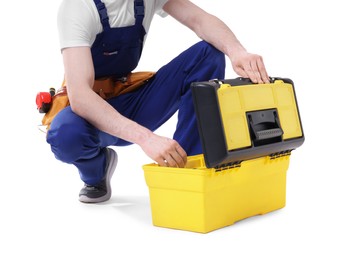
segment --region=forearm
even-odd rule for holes
[[[90,123],[100,130],[109,134],[133,143],[140,144],[148,136],[152,134],[149,130],[128,119],[123,116],[92,90],[94,82],[94,72],[90,50],[88,47],[81,47],[79,48],[72,48],[63,50],[63,58],[65,70],[65,76],[67,84],[67,89],[71,107],[74,112],[85,119]]]
[[[188,27],[192,30],[202,39],[209,43],[229,57],[233,68],[236,73],[241,76],[250,78],[253,82],[264,83],[262,82],[268,83],[269,79],[262,57],[259,55],[248,53],[228,26],[218,18],[208,13],[191,2],[187,0],[169,0],[164,6],[164,10],[180,22]]]
[[[228,56],[230,59],[234,53],[241,51],[246,51],[242,44],[240,42],[235,35],[227,25],[219,19],[211,14],[206,13],[195,23],[196,25],[194,29],[195,33],[202,39],[208,42]]]
[[[95,127],[102,131],[127,141],[141,145],[145,139],[149,138],[152,133],[150,130],[123,116],[98,95],[91,90],[89,91],[84,91],[78,95],[78,99],[71,100],[71,106],[73,111],[77,114],[82,117]]]
[[[73,111],[86,120],[95,127],[104,132],[122,139],[139,145],[145,153],[159,164],[163,166],[184,167],[186,160],[186,154],[182,147],[174,140],[154,134],[152,131],[123,116],[119,113],[99,96],[91,90],[90,91],[92,92],[86,91],[76,100],[72,100],[71,104]]]
[[[176,19],[183,24],[188,27],[197,34],[197,36],[209,43],[224,53],[229,57],[231,57],[233,53],[240,51],[246,51],[235,35],[225,23],[215,16],[211,14],[200,8],[193,3],[189,1],[181,0],[170,0],[164,5],[164,10]]]

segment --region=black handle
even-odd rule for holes
[[[251,138],[253,142],[254,146],[264,145],[270,143],[281,142],[282,140],[283,131],[280,125],[278,114],[276,109],[266,109],[268,110],[263,110],[248,112],[246,114],[250,130]]]

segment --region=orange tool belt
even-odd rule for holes
[[[155,72],[134,72],[130,73],[125,77],[120,78],[108,77],[95,80],[93,90],[103,98],[107,99],[121,95],[127,93],[132,92],[136,90],[143,85],[150,79],[155,75]],[[56,94],[52,96],[49,110],[45,114],[42,119],[42,125],[46,126],[47,130],[49,130],[51,122],[58,113],[64,108],[70,105],[67,92],[67,84],[66,80],[64,80],[60,89],[57,90]],[[36,98],[36,103],[39,96],[39,93]]]

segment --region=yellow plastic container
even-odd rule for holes
[[[162,167],[152,164],[143,166],[146,182],[149,188],[150,200],[153,225],[163,227],[205,233],[230,225],[240,220],[253,216],[267,213],[284,207],[286,195],[286,174],[289,164],[290,155],[288,154],[273,159],[269,156],[244,161],[232,168],[222,169],[206,168],[202,154],[189,157],[186,168],[174,168]]]
[[[185,168],[176,168],[160,167],[155,164],[143,165],[146,183],[149,188],[153,224],[157,226],[206,233],[232,224],[240,220],[253,216],[270,212],[284,207],[286,195],[286,177],[291,151],[303,144],[304,137],[294,90],[294,86],[291,80],[278,78],[272,79],[270,84],[253,84],[246,79],[239,78],[233,80],[198,82],[191,85],[195,109],[202,146],[204,153],[200,155],[188,157],[188,162]]]

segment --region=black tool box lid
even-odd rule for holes
[[[293,81],[287,78],[271,78],[271,83],[263,84],[253,84],[249,79],[243,78],[234,78],[236,79],[214,80],[203,82],[195,82],[191,84],[192,94],[206,166],[210,168],[216,168],[238,163],[245,160],[282,153],[287,153],[303,144],[304,138],[294,87]]]

